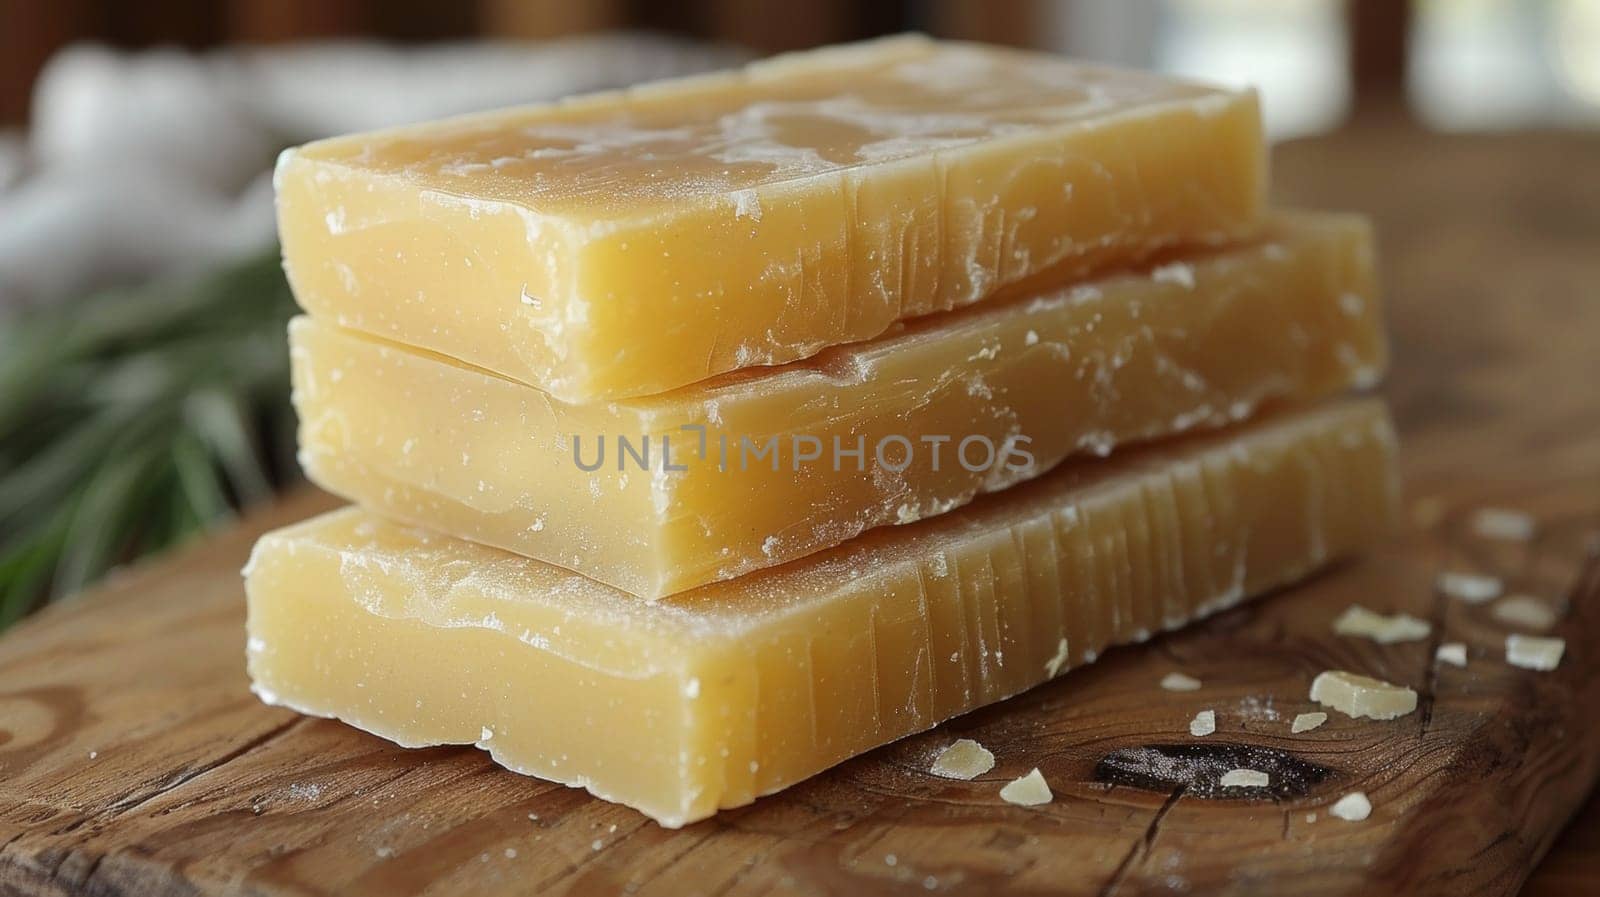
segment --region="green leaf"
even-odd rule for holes
[[[73,593],[119,565],[170,546],[260,500],[299,475],[293,460],[294,421],[288,400],[287,322],[295,308],[275,249],[204,275],[103,292],[0,322],[0,629],[47,600]]]

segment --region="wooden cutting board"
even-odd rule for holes
[[[775,796],[676,832],[577,791],[504,772],[471,747],[406,751],[331,721],[307,719],[254,701],[243,674],[243,598],[237,573],[256,534],[332,504],[311,491],[21,625],[0,641],[0,893],[168,894],[879,893],[1507,894],[1515,892],[1595,782],[1600,756],[1600,378],[1600,184],[1570,180],[1596,158],[1600,142],[1581,138],[1443,140],[1387,128],[1290,148],[1279,156],[1279,182],[1291,199],[1377,211],[1383,230],[1398,363],[1387,390],[1401,421],[1412,522],[1375,555],[1141,648],[1113,651],[1097,665],[855,760]],[[1550,674],[1510,668],[1503,661],[1504,630],[1484,607],[1465,606],[1433,591],[1440,571],[1480,571],[1563,606],[1567,659]],[[1311,733],[1288,733],[1315,673],[1335,666],[1413,685],[1422,695],[1418,712],[1389,723],[1338,717]],[[1329,622],[1351,602],[1431,619],[1431,640],[1388,646],[1332,635]],[[1285,772],[1271,797],[1226,800],[1187,783],[1185,770],[1231,768],[1244,758]],[[997,754],[995,771],[968,784],[926,774],[931,753],[958,736],[976,738]],[[1472,534],[1471,513],[1484,505],[1523,510],[1541,522],[1532,543],[1489,541]],[[1003,804],[999,785],[1037,765],[1057,795],[1037,809]],[[1351,789],[1369,793],[1375,810],[1365,823],[1330,818],[1328,805]],[[1435,667],[1432,649],[1442,639],[1469,644],[1468,668]],[[1217,711],[1218,733],[1204,740],[1187,737],[1187,722],[1201,708]],[[1163,692],[1157,681],[1177,669],[1205,682],[1193,693]]]

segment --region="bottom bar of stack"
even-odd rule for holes
[[[264,536],[247,567],[250,674],[265,701],[345,721],[406,746],[475,742],[512,770],[582,787],[676,827],[793,784],[854,755],[1041,683],[1116,644],[1137,641],[1289,582],[1382,536],[1397,501],[1393,430],[1381,401],[1357,400],[1270,417],[1227,431],[1064,469],[940,517],[871,532],[840,548],[760,573],[682,593],[653,605],[554,566],[345,509]]]

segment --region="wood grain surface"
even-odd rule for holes
[[[662,829],[630,810],[496,768],[471,747],[406,751],[341,725],[259,705],[243,675],[243,600],[237,572],[256,533],[331,504],[307,492],[171,559],[119,576],[94,594],[41,614],[0,641],[0,894],[757,894],[1514,894],[1593,786],[1600,766],[1600,276],[1600,178],[1576,176],[1600,163],[1600,137],[1440,138],[1388,123],[1280,150],[1276,178],[1285,201],[1372,211],[1379,220],[1397,363],[1387,390],[1401,424],[1411,523],[1383,550],[1274,597],[1102,661],[1019,697],[861,757],[785,792],[680,831]],[[1551,674],[1514,669],[1503,662],[1504,629],[1488,611],[1437,595],[1434,577],[1446,569],[1485,571],[1562,607],[1567,659]],[[1315,673],[1335,666],[1417,687],[1419,711],[1391,723],[1336,717],[1312,733],[1288,733]],[[1351,602],[1432,619],[1433,638],[1389,646],[1332,635],[1330,621]],[[1593,829],[1580,830],[1529,893],[1600,893]],[[1243,757],[1299,771],[1287,787],[1240,797],[1186,785]],[[927,775],[931,755],[956,737],[974,737],[996,753],[997,768],[971,783]],[[1473,510],[1487,505],[1525,510],[1542,524],[1529,544],[1479,539],[1469,526]],[[1031,809],[1003,804],[998,787],[1037,765],[1055,790],[1055,802]],[[1359,824],[1328,817],[1332,801],[1357,788],[1372,796],[1373,815]],[[1431,652],[1441,639],[1469,644],[1468,668],[1434,667]],[[1187,721],[1201,708],[1217,711],[1218,733],[1202,741],[1187,737]],[[1156,683],[1174,669],[1204,680],[1197,692],[1163,692]]]

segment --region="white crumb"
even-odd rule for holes
[[[1460,642],[1441,643],[1436,650],[1435,657],[1438,662],[1464,668],[1467,664],[1467,649],[1465,644]]]
[[[1005,785],[1000,792],[1000,797],[1007,802],[1022,806],[1034,806],[1050,803],[1053,799],[1053,795],[1039,768],[1034,768],[1027,774]]]
[[[1162,679],[1160,684],[1162,688],[1169,691],[1182,692],[1196,691],[1203,685],[1199,680],[1179,672],[1173,672],[1168,674]]]
[[[1344,671],[1330,670],[1317,675],[1311,687],[1309,696],[1313,701],[1341,712],[1353,718],[1366,717],[1378,720],[1394,719],[1412,713],[1417,707],[1417,693],[1411,688]]]
[[[1557,668],[1563,656],[1565,648],[1565,639],[1511,634],[1506,639],[1506,659],[1509,664],[1526,669],[1542,671],[1550,671]]]
[[[958,739],[940,752],[929,769],[930,773],[941,777],[962,780],[970,780],[993,769],[995,763],[994,754],[973,739]]]
[[[1503,590],[1503,583],[1497,578],[1481,574],[1458,572],[1445,572],[1438,577],[1437,584],[1438,590],[1450,597],[1472,604],[1483,604],[1500,596]]]
[[[1504,597],[1492,607],[1491,612],[1495,619],[1508,625],[1528,628],[1542,631],[1553,627],[1558,619],[1556,612],[1547,602],[1529,595],[1517,594]]]
[[[1318,711],[1298,714],[1291,723],[1291,734],[1297,734],[1313,730],[1324,724],[1328,717],[1327,713]]]
[[[1353,822],[1363,821],[1369,817],[1372,807],[1368,797],[1363,793],[1358,791],[1346,794],[1330,807],[1329,814],[1340,819]]]
[[[1268,773],[1250,769],[1239,768],[1228,771],[1221,777],[1220,782],[1221,787],[1267,787],[1270,783],[1270,777]]]
[[[1431,632],[1431,626],[1428,622],[1403,613],[1390,616],[1376,613],[1356,603],[1347,608],[1334,623],[1334,630],[1338,635],[1368,638],[1380,644],[1389,644],[1426,639]]]

